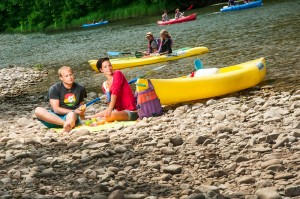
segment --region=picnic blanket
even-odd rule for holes
[[[137,121],[114,121],[116,122],[107,123],[95,126],[89,126],[82,124],[83,125],[79,125],[72,129],[73,130],[71,131],[76,130],[83,128],[89,130],[91,132],[96,132],[108,129],[117,129],[121,127],[133,125],[137,123]],[[59,133],[60,131],[61,133],[63,129],[61,128],[54,128],[52,129]]]

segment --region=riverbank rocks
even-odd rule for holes
[[[25,93],[28,93],[28,89],[32,87],[34,85],[44,80],[46,75],[48,74],[46,70],[39,70],[35,68],[29,68],[21,67],[11,66],[9,67],[0,69],[0,98],[3,97],[15,97]]]
[[[197,199],[293,199],[300,196],[300,165],[300,133],[300,116],[299,91],[278,93],[269,86],[268,90],[249,89],[230,96],[164,107],[165,113],[160,117],[146,118],[134,125],[94,132],[84,129],[75,129],[67,134],[61,134],[46,128],[33,116],[33,111],[36,106],[48,107],[48,103],[33,99],[30,95],[25,96],[17,101],[5,101],[1,102],[0,129],[0,198],[51,198],[156,199]],[[100,103],[87,107],[87,114],[92,114],[96,110],[105,108]],[[3,74],[5,78],[0,81],[18,81]]]

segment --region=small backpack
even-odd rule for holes
[[[144,117],[150,117],[159,116],[163,114],[162,106],[161,105],[160,100],[159,100],[152,84],[150,80],[148,80],[148,89],[138,92],[136,92],[137,102],[137,112],[139,116],[140,120],[141,119]]]

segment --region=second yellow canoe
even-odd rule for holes
[[[177,50],[173,53],[169,55],[153,56],[140,58],[124,59],[112,59],[110,60],[114,70],[121,69],[143,65],[152,64],[156,63],[169,61],[183,58],[195,55],[203,54],[209,52],[208,48],[204,47],[197,47],[193,48],[184,48]],[[98,71],[97,67],[96,66],[97,60],[89,60],[90,65],[93,70]]]
[[[261,58],[251,61],[239,64],[218,69],[215,74],[206,74],[200,77],[165,79],[150,79],[154,87],[158,97],[163,105],[175,104],[178,103],[208,98],[219,96],[231,93],[255,86],[263,80],[266,74],[266,62],[264,58]],[[147,79],[137,79],[137,85],[136,91],[142,91],[148,88]],[[205,69],[199,69],[202,70],[205,72]]]

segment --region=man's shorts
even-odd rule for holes
[[[124,111],[127,112],[129,119],[129,121],[134,121],[138,119],[139,117],[136,111],[132,111],[126,110]]]
[[[42,124],[43,123],[46,127],[51,128],[62,128],[63,126],[55,124],[49,123],[45,121],[39,119],[39,122],[40,120]],[[67,114],[65,115],[61,115],[57,114],[50,110],[47,112],[49,112],[59,117],[63,120],[66,121]],[[77,114],[77,118],[76,125],[77,125],[81,123],[79,116]]]

